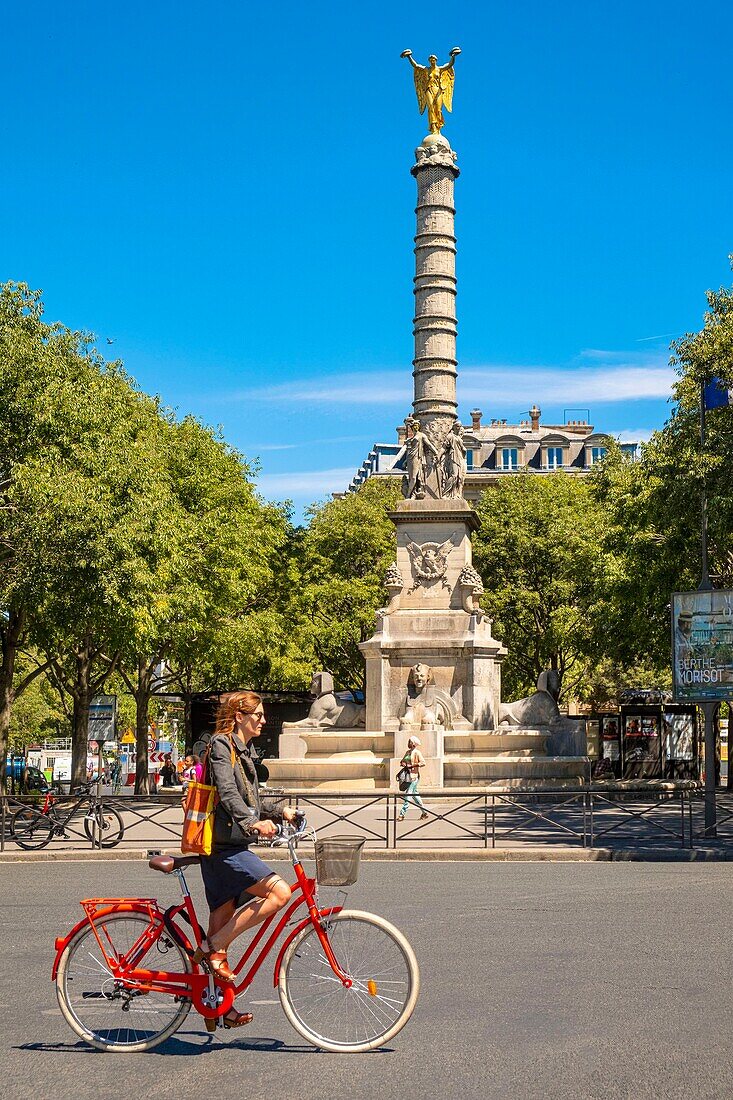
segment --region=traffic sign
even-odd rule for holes
[[[120,743],[127,744],[134,744],[136,739],[134,735],[128,730],[123,736]]]

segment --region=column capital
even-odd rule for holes
[[[449,168],[456,179],[461,172],[457,165],[457,153],[453,151],[447,139],[439,134],[429,134],[415,150],[416,163],[411,167],[411,173],[417,177],[421,169],[435,167]]]

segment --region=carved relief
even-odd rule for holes
[[[419,586],[430,587],[440,580],[443,587],[450,588],[445,576],[447,570],[448,558],[450,551],[454,545],[454,535],[443,543],[427,542],[420,545],[408,538],[406,546],[409,554],[415,582],[411,590],[412,592]]]

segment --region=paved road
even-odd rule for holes
[[[252,993],[256,1022],[243,1032],[220,1032],[209,1038],[191,1013],[183,1031],[154,1053],[127,1056],[96,1053],[77,1041],[60,1016],[49,976],[54,936],[77,918],[79,896],[154,894],[173,901],[176,884],[136,864],[63,864],[0,866],[0,922],[3,942],[0,992],[1,1072],[5,1096],[78,1100],[144,1095],[147,1100],[179,1100],[196,1095],[261,1097],[265,1100],[366,1098],[461,1097],[601,1100],[690,1097],[725,1100],[733,1094],[733,1071],[730,1065],[731,971],[729,954],[730,872],[727,864],[365,864],[349,903],[381,912],[409,934],[421,964],[423,989],[414,1017],[388,1050],[361,1056],[328,1055],[311,1049],[287,1024],[270,983],[262,978]]]

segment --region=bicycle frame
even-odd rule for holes
[[[175,996],[190,996],[193,1005],[200,1014],[210,1019],[225,1015],[231,1008],[235,998],[251,984],[275,943],[297,910],[305,904],[309,914],[296,923],[281,945],[275,962],[273,985],[277,987],[283,958],[289,944],[298,933],[311,922],[333,971],[346,988],[351,986],[351,978],[341,970],[332,950],[323,920],[341,911],[342,905],[320,909],[316,905],[316,880],[307,876],[299,860],[292,854],[296,883],[292,885],[293,899],[285,908],[272,914],[262,923],[233,971],[241,980],[237,982],[214,982],[211,974],[195,965],[191,973],[179,973],[139,968],[135,963],[143,958],[157,940],[174,930],[174,935],[191,957],[194,947],[187,934],[173,919],[185,912],[193,931],[195,946],[200,948],[202,940],[201,930],[182,868],[170,872],[178,878],[184,898],[179,905],[162,912],[155,898],[92,898],[80,902],[86,915],[67,935],[56,940],[56,955],[51,978],[55,980],[61,956],[72,938],[86,923],[90,924],[110,974],[126,986],[144,992],[158,992]],[[148,923],[138,938],[122,958],[116,957],[101,918],[117,913],[138,913],[148,918]]]
[[[59,800],[52,792],[47,792],[43,806],[38,812],[48,818],[55,831],[63,831],[76,816],[82,807],[87,803],[88,807],[83,817],[92,817],[100,804],[100,800],[96,799],[89,791],[69,796],[73,803],[68,811],[60,809]]]

